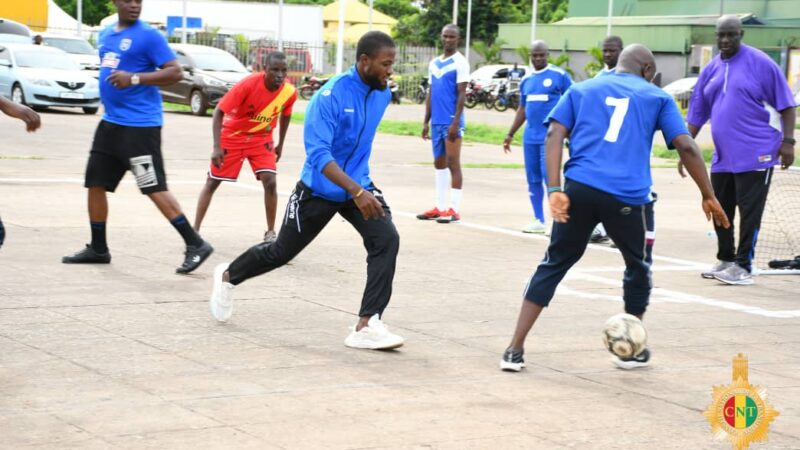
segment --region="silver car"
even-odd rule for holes
[[[0,44],[0,95],[9,98],[14,102],[36,107],[58,106],[63,107],[81,107],[86,114],[94,114],[98,111],[100,104],[98,81],[89,75],[63,51],[52,47],[24,44]]]

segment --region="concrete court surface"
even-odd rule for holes
[[[224,184],[217,192],[202,230],[217,252],[191,277],[173,274],[184,250],[179,236],[132,183],[130,174],[110,200],[109,242],[114,261],[109,266],[66,266],[60,256],[80,249],[89,238],[82,178],[91,138],[99,117],[70,112],[45,112],[41,131],[28,136],[19,122],[0,116],[0,212],[8,230],[0,258],[0,448],[6,449],[507,449],[727,449],[728,442],[714,441],[702,412],[710,403],[712,386],[730,384],[731,358],[740,351],[750,356],[750,381],[767,389],[770,404],[781,413],[770,427],[769,441],[751,448],[800,449],[800,276],[759,277],[753,287],[730,287],[699,278],[699,271],[714,259],[715,248],[693,184],[669,169],[655,169],[658,233],[652,304],[646,319],[653,356],[652,368],[628,372],[613,368],[599,334],[606,318],[622,310],[619,288],[623,262],[614,249],[593,245],[567,279],[527,341],[527,368],[517,375],[500,372],[497,365],[514,327],[524,285],[546,249],[546,238],[517,232],[531,218],[522,169],[466,169],[462,225],[418,222],[412,215],[433,205],[433,175],[428,144],[414,138],[379,135],[373,156],[373,177],[393,208],[401,245],[392,301],[384,321],[408,341],[399,351],[375,352],[347,349],[342,343],[356,316],[365,279],[365,255],[357,234],[339,217],[290,265],[238,286],[233,319],[223,326],[211,320],[207,304],[213,265],[230,260],[261,238],[264,230],[262,195],[246,164],[238,184]],[[210,119],[168,112],[163,137],[170,186],[191,219],[212,146]],[[279,218],[302,164],[301,126],[291,126],[279,174]],[[508,157],[498,146],[466,145],[463,158],[468,163],[522,162],[521,148]]]

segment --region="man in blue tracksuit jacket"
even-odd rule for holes
[[[226,322],[232,314],[232,288],[248,279],[285,265],[313,240],[337,213],[353,225],[361,235],[367,251],[367,281],[359,314],[359,321],[345,341],[347,347],[374,349],[396,348],[403,344],[403,338],[389,332],[380,319],[390,299],[399,245],[399,236],[391,218],[391,212],[381,193],[372,182],[369,172],[369,160],[377,127],[391,99],[391,92],[386,89],[395,56],[395,44],[389,36],[381,32],[369,32],[362,37],[357,46],[358,61],[350,70],[331,79],[315,94],[307,108],[305,117],[304,138],[307,155],[299,181],[289,200],[277,241],[271,244],[261,243],[249,249],[230,264],[221,264],[215,269],[213,290],[210,301],[212,315],[220,322]]]

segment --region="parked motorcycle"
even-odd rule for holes
[[[302,98],[307,100],[311,98],[316,91],[330,79],[328,78],[318,78],[314,76],[310,76],[305,78],[304,82],[299,89],[299,93]]]
[[[401,93],[399,89],[399,86],[391,77],[388,81],[388,86],[390,90],[391,94],[391,102],[395,104],[401,104]]]
[[[415,95],[415,99],[416,103],[421,104],[425,102],[427,97],[429,87],[427,78],[422,78],[419,84]]]
[[[468,108],[474,108],[477,104],[482,103],[486,104],[492,97],[492,92],[493,88],[492,85],[482,85],[478,84],[474,81],[471,81],[467,87],[465,99],[465,106]]]
[[[519,107],[520,98],[519,89],[509,89],[509,83],[504,79],[497,87],[497,88],[490,103],[487,103],[487,107],[493,108],[501,112],[505,111],[510,107],[515,110]]]

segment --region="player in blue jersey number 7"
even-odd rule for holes
[[[626,313],[642,318],[648,305],[652,282],[647,247],[646,207],[652,203],[650,157],[653,134],[660,129],[670,148],[676,148],[682,161],[702,193],[702,208],[708,219],[723,227],[730,227],[729,221],[714,195],[703,159],[673,99],[663,91],[650,83],[656,72],[655,60],[651,51],[637,43],[625,48],[620,57],[616,73],[574,85],[560,100],[548,117],[549,129],[545,145],[548,189],[551,212],[555,223],[547,252],[528,284],[514,335],[499,364],[502,370],[519,371],[524,367],[523,348],[528,333],[542,311],[550,302],[558,285],[568,271],[583,255],[594,227],[601,222],[622,254],[626,265],[623,281],[623,297]],[[651,353],[646,349],[629,360],[614,359],[617,366],[626,369],[647,366]],[[564,169],[565,184],[562,188],[560,173],[564,140],[570,138],[570,157]]]

